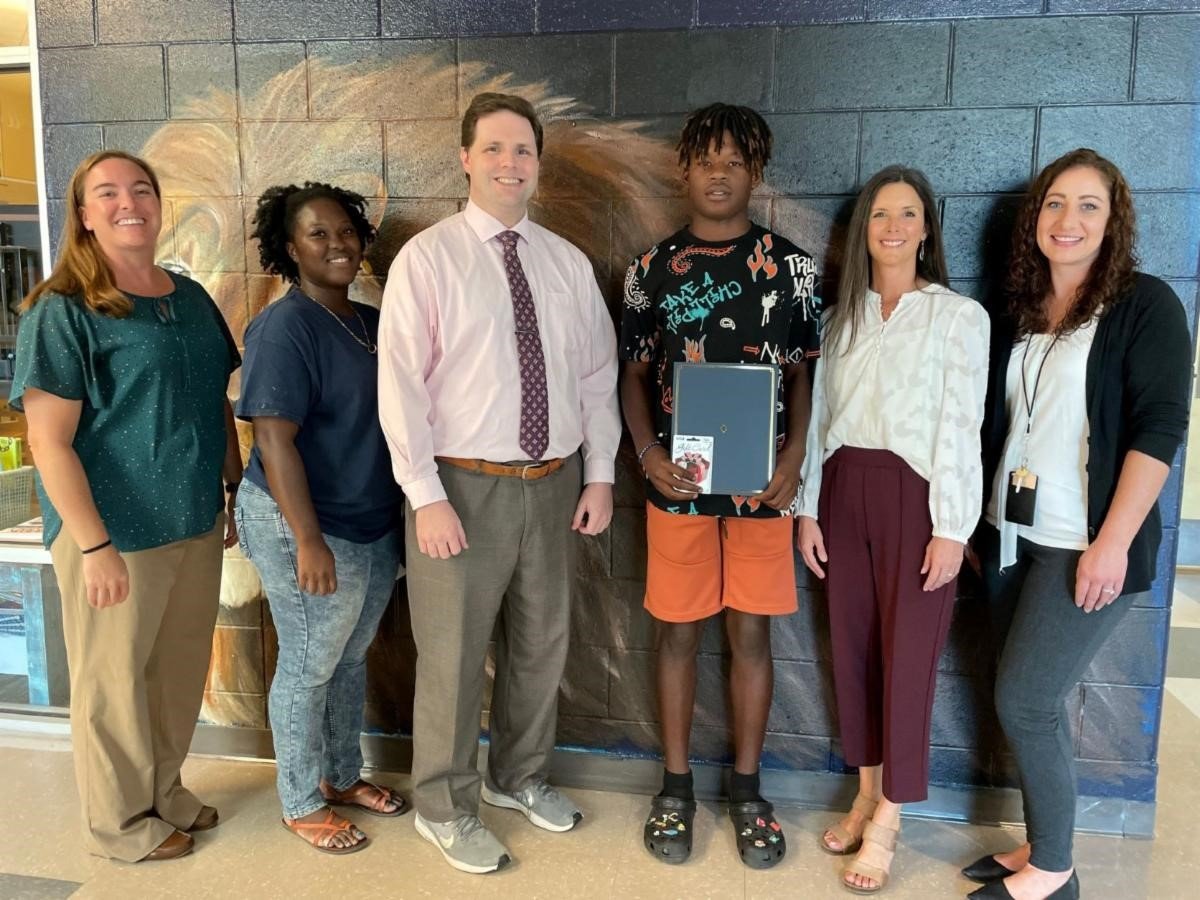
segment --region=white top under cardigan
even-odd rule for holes
[[[798,514],[817,518],[823,463],[841,446],[887,450],[897,455],[930,484],[929,506],[934,536],[965,542],[976,526],[981,507],[982,485],[980,434],[986,392],[990,323],[983,306],[936,283],[903,295],[887,320],[882,319],[880,294],[867,290],[864,320],[853,346],[843,354],[848,328],[838,347],[824,346],[816,370]]]
[[[995,474],[985,518],[1001,532],[1000,567],[1015,563],[1017,536],[1042,546],[1083,551],[1089,546],[1087,531],[1087,487],[1088,429],[1086,393],[1087,362],[1099,319],[1094,317],[1089,323],[1056,340],[1052,334],[1036,334],[1018,341],[1013,348],[1006,377],[1005,400],[1010,425],[1002,462]],[[1031,527],[1005,521],[1008,477],[1023,461],[1038,479],[1034,523]],[[1024,366],[1026,390],[1033,398],[1033,422],[1026,449],[1025,434],[1029,418],[1020,378]],[[1034,397],[1034,383],[1045,360],[1038,389]]]

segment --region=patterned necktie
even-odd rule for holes
[[[548,446],[549,425],[546,372],[536,313],[530,288],[517,253],[518,233],[510,230],[499,233],[498,237],[503,247],[503,260],[512,298],[520,371],[521,392],[520,447],[532,460],[541,460]]]

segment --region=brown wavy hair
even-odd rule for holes
[[[1119,169],[1110,161],[1089,148],[1079,148],[1060,156],[1041,171],[1029,189],[1016,220],[1006,288],[1009,311],[1016,321],[1019,334],[1045,333],[1049,325],[1044,303],[1052,288],[1049,263],[1037,244],[1037,223],[1046,195],[1056,179],[1070,169],[1081,167],[1093,168],[1106,183],[1110,200],[1110,212],[1100,249],[1057,332],[1068,333],[1087,323],[1100,310],[1119,302],[1129,294],[1134,284],[1136,228],[1136,218],[1130,187]]]
[[[926,235],[924,249],[916,261],[916,276],[930,283],[947,284],[948,274],[935,195],[927,177],[919,170],[893,164],[881,170],[868,180],[856,199],[847,230],[844,260],[837,291],[837,302],[830,315],[825,347],[841,346],[846,353],[854,343],[864,319],[866,296],[871,277],[871,260],[868,249],[867,232],[871,209],[878,193],[886,184],[907,183],[917,194],[923,206]],[[848,328],[850,338],[843,344],[839,343]]]
[[[109,159],[123,159],[136,165],[144,171],[157,197],[161,203],[161,190],[156,173],[143,159],[123,151],[109,150],[90,155],[79,164],[70,178],[67,191],[66,215],[60,240],[58,258],[49,276],[34,287],[21,304],[22,311],[30,310],[45,294],[53,292],[70,297],[79,297],[88,308],[99,314],[122,319],[132,311],[133,303],[117,286],[111,269],[93,233],[84,227],[80,211],[85,199],[84,187],[87,176],[96,165]]]

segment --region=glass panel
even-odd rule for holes
[[[28,0],[0,0],[0,47],[29,47],[28,12]]]
[[[32,107],[31,77],[28,70],[0,70],[0,204],[36,207],[37,198]]]
[[[0,703],[29,703],[29,668],[26,627],[22,580],[20,569],[6,565],[0,565]]]

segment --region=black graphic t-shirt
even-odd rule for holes
[[[787,365],[818,355],[820,300],[815,294],[816,272],[815,259],[789,241],[755,224],[746,234],[732,241],[710,242],[697,239],[685,227],[632,262],[624,283],[620,353],[622,360],[654,363],[656,389],[653,403],[657,438],[670,450],[672,426],[672,392],[674,362],[741,363]],[[788,514],[771,508],[751,496],[701,494],[692,501],[667,500],[647,481],[647,498],[657,507],[671,513],[696,515],[772,517]],[[779,447],[786,438],[787,413],[781,378],[776,432]]]

